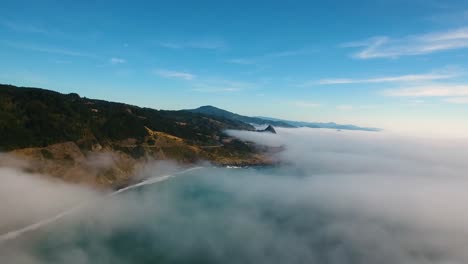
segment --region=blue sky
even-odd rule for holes
[[[225,1],[42,1],[3,0],[0,9],[0,83],[47,88],[65,93],[76,92],[87,97],[118,101],[160,109],[185,109],[210,104],[243,114],[267,116],[308,121],[331,121],[384,128],[389,131],[434,135],[445,134],[461,136],[468,135],[468,3],[464,1],[415,0],[337,1]]]

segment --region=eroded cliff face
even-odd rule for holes
[[[24,161],[23,167],[27,171],[51,176],[65,181],[89,185],[99,188],[119,188],[141,180],[137,175],[146,165],[158,160],[171,160],[186,166],[200,162],[208,162],[214,165],[227,165],[240,166],[272,164],[273,160],[267,156],[267,151],[259,149],[252,145],[232,138],[216,145],[201,146],[197,145],[191,145],[181,138],[164,133],[148,129],[148,133],[143,143],[131,138],[120,141],[102,143],[94,142],[83,149],[83,142],[66,142],[54,144],[44,147],[16,149],[10,152],[16,159]]]

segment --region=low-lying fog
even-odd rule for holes
[[[285,146],[285,150],[277,155],[285,164],[278,168],[236,169],[210,168],[188,172],[161,184],[141,188],[110,197],[81,187],[52,182],[36,175],[30,175],[19,169],[21,163],[7,162],[0,171],[0,231],[4,232],[38,220],[85,201],[92,201],[89,206],[40,229],[0,243],[0,263],[44,264],[49,263],[239,263],[365,263],[373,264],[408,263],[415,264],[438,263],[451,264],[468,262],[468,141],[401,137],[384,133],[311,129],[277,129],[278,134],[236,131],[227,132],[239,138],[271,146]],[[173,166],[160,163],[143,172],[149,176],[173,170]],[[0,156],[3,161],[8,156]]]

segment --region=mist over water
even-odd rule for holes
[[[185,173],[161,183],[149,185],[110,197],[79,187],[50,183],[37,176],[30,176],[16,168],[1,169],[0,176],[8,180],[0,190],[0,230],[9,228],[19,221],[29,223],[90,197],[97,200],[92,205],[43,228],[0,244],[0,263],[21,263],[32,264],[55,263],[294,263],[372,264],[409,263],[415,264],[440,263],[468,263],[468,206],[468,142],[438,139],[408,138],[382,133],[309,129],[277,129],[278,134],[232,131],[228,132],[242,139],[270,146],[284,146],[284,151],[277,154],[283,165],[273,168],[239,169],[207,168]],[[157,169],[175,171],[173,166],[158,164],[145,171],[145,177],[162,173]],[[24,196],[10,190],[15,188],[31,194]],[[54,195],[49,195],[50,190],[55,190]]]

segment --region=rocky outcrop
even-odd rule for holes
[[[268,126],[268,127],[263,130],[258,130],[258,132],[267,132],[271,133],[276,134],[276,131],[273,126],[269,125]]]

